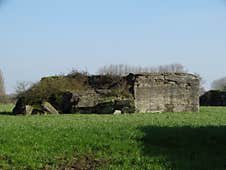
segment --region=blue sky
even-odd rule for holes
[[[8,93],[12,93],[18,81],[30,81],[34,82],[39,81],[41,77],[61,73],[67,73],[73,68],[87,69],[90,73],[95,73],[100,66],[111,64],[126,64],[144,66],[155,66],[174,63],[182,63],[191,73],[199,73],[206,81],[207,88],[213,80],[226,76],[226,3],[222,0],[191,0],[187,1],[175,0],[74,0],[40,0],[36,1],[26,0],[4,0],[0,7],[0,68],[3,72],[6,80],[6,88]]]

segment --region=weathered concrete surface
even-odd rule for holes
[[[88,108],[96,106],[98,104],[98,100],[99,96],[94,90],[86,90],[88,91],[74,93],[72,92],[65,92],[62,97],[59,108],[64,113],[72,113],[77,111],[78,109],[76,108]]]
[[[204,94],[200,97],[200,105],[203,106],[226,106],[226,91],[210,90],[212,91],[209,91]]]
[[[46,114],[59,114],[59,112],[48,102],[43,102],[42,104],[43,110],[44,110]]]
[[[190,112],[199,112],[199,81],[198,77],[190,74],[180,73],[165,73],[161,74],[157,73],[142,75],[136,75],[134,86],[134,92],[135,104],[136,112]]]
[[[34,108],[32,106],[28,105],[26,105],[25,108],[26,108],[25,113],[25,115],[32,115]]]

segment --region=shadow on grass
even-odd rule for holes
[[[144,137],[142,138],[143,150],[144,155],[152,157],[156,157],[162,161],[158,162],[164,165],[161,165],[167,169],[192,170],[226,170],[226,126],[222,126],[216,127],[212,126],[202,127],[165,127],[147,126],[140,129],[144,132]]]
[[[12,112],[0,112],[0,115],[9,115],[13,116],[16,115]]]

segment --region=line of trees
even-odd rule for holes
[[[133,66],[122,64],[109,65],[101,67],[98,71],[98,74],[103,75],[115,75],[124,76],[129,74],[130,73],[138,74],[143,73],[154,73],[152,72],[161,73],[169,72],[178,73],[186,73],[188,72],[182,64],[180,64],[176,63],[176,64],[163,65],[156,67],[149,67]],[[199,77],[200,81],[200,95],[204,94],[205,92],[204,84],[205,82],[199,74],[195,74]]]
[[[98,70],[98,74],[103,75],[118,75],[122,76],[127,75],[130,73],[138,74],[141,73],[163,72],[170,72],[183,73],[187,72],[187,71],[183,65],[179,64],[174,64],[164,65],[156,67],[149,67],[131,66],[123,64],[119,64],[113,65],[114,64],[108,66],[104,66],[102,67]],[[212,82],[211,87],[211,89],[216,90],[226,91],[226,77],[223,77]],[[15,89],[15,93],[18,94],[25,91],[31,84],[30,82],[29,84],[26,82],[19,82],[18,81],[17,86]],[[5,96],[6,96],[5,85],[4,77],[2,72],[0,69],[0,96],[1,98]],[[206,91],[205,90],[203,86],[204,83],[201,77],[202,76],[197,75],[200,79],[201,80],[200,89],[201,94],[202,94]]]
[[[187,72],[183,65],[179,64],[175,64],[163,65],[156,67],[149,67],[133,66],[122,64],[111,64],[113,65],[109,65],[101,67],[98,71],[98,74],[103,75],[117,75],[124,76],[129,74],[130,73],[138,74],[141,73],[145,73],[162,72],[171,72],[182,73]]]

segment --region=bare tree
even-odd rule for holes
[[[205,86],[204,88],[205,80],[197,73],[194,74],[199,78],[200,82],[199,94],[200,92],[199,96],[202,96],[206,91]]]
[[[226,77],[222,77],[224,78],[221,78],[217,80],[213,81],[211,87],[212,85],[212,89],[217,90],[219,90],[226,91]]]
[[[0,71],[0,96],[4,96],[6,94],[5,91],[5,86],[3,74],[1,70]]]
[[[32,83],[30,82],[23,81],[19,81],[18,83],[17,81],[17,84],[15,88],[15,96],[16,98],[21,96],[30,86],[31,88]]]

